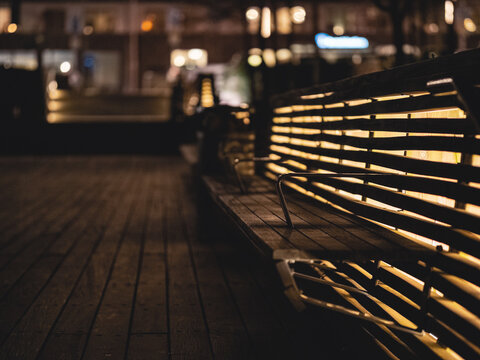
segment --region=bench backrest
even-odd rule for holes
[[[312,182],[297,177],[286,183],[295,190],[376,223],[432,248],[437,253],[430,264],[419,263],[401,269],[381,261],[378,275],[383,289],[380,293],[381,300],[397,309],[413,323],[422,325],[440,345],[437,355],[423,348],[421,342],[407,344],[433,355],[445,356],[458,354],[465,358],[480,358],[480,134],[479,112],[480,94],[480,49],[445,57],[281,95],[274,99],[273,119],[271,129],[270,156],[288,159],[286,163],[265,165],[265,175],[274,180],[279,173],[301,171],[316,171],[321,173],[382,172],[396,176],[368,178],[327,178]],[[343,267],[356,282],[367,284],[376,265],[372,262],[371,267],[348,263]],[[428,302],[423,305],[423,291],[429,292]]]

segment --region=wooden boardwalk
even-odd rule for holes
[[[311,354],[335,354],[335,358],[355,357],[355,348],[349,345],[349,329],[336,330],[331,318],[315,320],[293,311],[283,296],[272,266],[261,261],[223,230],[213,232],[205,221],[199,221],[197,206],[199,202],[188,166],[180,157],[116,156],[92,156],[88,157],[0,157],[0,359],[278,359],[319,358]],[[213,216],[200,202],[200,214]]]

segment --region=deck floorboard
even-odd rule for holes
[[[161,359],[271,359],[298,358],[308,338],[315,351],[332,345],[317,339],[303,316],[295,313],[282,294],[280,284],[271,266],[254,256],[247,242],[240,244],[223,225],[216,229],[218,222],[199,194],[192,177],[190,165],[177,156],[126,156],[0,157],[0,164],[0,349],[0,359],[119,359],[138,360]]]

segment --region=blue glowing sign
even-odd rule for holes
[[[369,46],[369,41],[365,37],[353,36],[332,36],[325,33],[320,33],[315,36],[315,40],[318,48],[323,49],[367,49]]]

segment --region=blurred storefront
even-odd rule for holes
[[[480,40],[480,4],[477,0],[375,1],[226,1],[219,2],[203,1],[178,2],[174,1],[51,1],[13,0],[0,3],[0,66],[30,69],[42,66],[45,71],[67,75],[70,86],[107,92],[133,92],[143,89],[150,91],[167,87],[167,76],[172,68],[195,70],[210,64],[229,63],[237,54],[253,68],[263,66],[270,68],[319,62],[348,64],[350,75],[377,70],[392,66],[398,47],[393,41],[394,27],[391,14],[385,8],[394,3],[406,5],[402,21],[403,51],[407,62],[454,50],[477,47]],[[319,33],[329,37],[331,47],[321,47],[315,40]],[[344,46],[350,38],[364,38],[366,46]],[[313,65],[313,80],[324,80]]]

